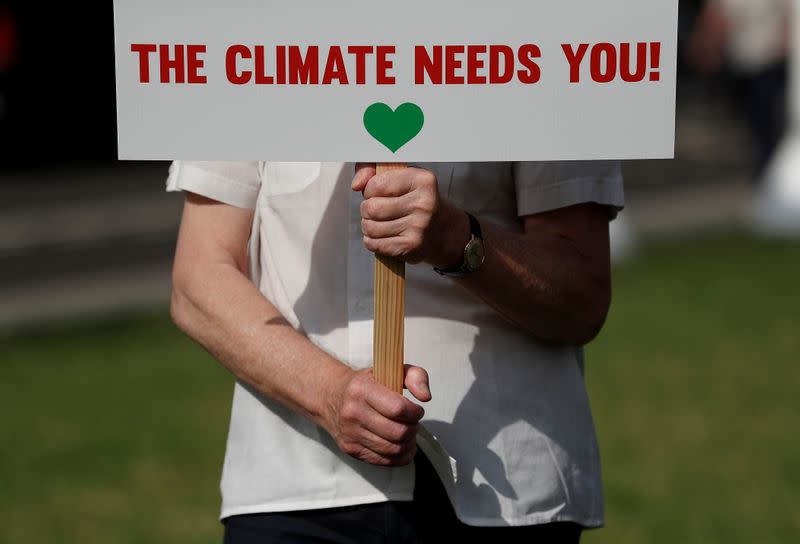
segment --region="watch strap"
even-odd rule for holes
[[[458,265],[444,269],[434,267],[434,271],[441,275],[446,275],[457,276],[466,274],[470,272],[466,265],[466,258],[465,254],[462,258],[462,262]],[[467,243],[468,246],[474,237],[483,241],[482,233],[479,221],[471,214],[469,212],[465,212],[469,221],[471,238]]]

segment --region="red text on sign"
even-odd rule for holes
[[[516,51],[508,45],[439,45],[428,47],[419,45],[415,47],[415,84],[422,85],[427,83],[438,84],[505,84],[517,79],[520,83],[531,84],[537,83],[541,77],[541,70],[535,60],[541,57],[541,49],[533,44],[526,44],[519,47]]]
[[[580,83],[584,62],[588,56],[589,72],[590,78],[596,83],[609,83],[617,79],[630,83],[635,83],[643,81],[647,78],[651,81],[660,81],[660,72],[661,44],[657,42],[639,42],[634,44],[630,43],[622,43],[618,45],[608,43],[586,44],[562,44],[562,48],[570,68],[570,83]]]
[[[151,57],[155,60],[158,69],[159,83],[179,83],[202,84],[207,82],[207,77],[200,73],[204,66],[204,61],[200,56],[206,52],[206,45],[192,44],[187,45],[181,44],[172,45],[162,44],[131,44],[131,52],[138,54],[139,72],[139,83],[150,83]]]
[[[229,47],[226,52],[226,75],[229,82],[238,85],[243,85],[253,83],[259,85],[307,85],[352,84],[363,85],[367,83],[367,69],[369,62],[374,66],[375,82],[380,85],[395,84],[395,78],[391,73],[393,66],[392,56],[395,52],[395,46],[370,46],[366,45],[334,46],[324,48],[314,45],[303,48],[296,45],[278,45],[272,48],[261,45],[249,46],[238,44]]]

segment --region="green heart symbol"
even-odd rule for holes
[[[378,102],[369,106],[364,113],[363,122],[366,129],[374,138],[394,153],[418,134],[422,129],[424,122],[424,114],[420,107],[412,103],[403,103],[394,110],[384,103]]]

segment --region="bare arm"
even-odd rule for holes
[[[508,320],[524,328],[543,341],[577,345],[588,343],[601,330],[610,304],[610,275],[607,207],[595,204],[582,204],[522,218],[522,232],[508,230],[485,221],[481,224],[487,252],[483,266],[473,274],[455,280],[478,296]],[[448,202],[439,199],[437,181],[431,172],[415,168],[386,172],[377,177],[372,165],[362,165],[356,173],[352,189],[364,191],[365,200],[362,204],[362,225],[365,246],[372,251],[398,257],[413,263],[422,262],[442,268],[460,263],[469,234],[469,223],[465,213]]]
[[[354,370],[317,347],[293,328],[247,277],[247,246],[254,213],[224,204],[187,192],[174,263],[171,314],[176,324],[205,348],[238,378],[252,386],[259,392],[317,423],[333,436],[343,451],[367,462],[388,465],[409,463],[414,454],[416,426],[423,413],[422,408],[403,397],[377,384],[368,372]],[[422,369],[411,366],[406,375],[406,384],[419,400],[428,400],[427,375]]]
[[[487,253],[485,264],[473,274],[455,280],[476,294],[510,321],[530,331],[544,341],[577,345],[586,344],[598,334],[605,320],[610,303],[610,286],[608,224],[608,211],[606,207],[594,204],[582,204],[539,214],[524,216],[523,221],[524,233],[513,232],[485,222],[482,227]],[[460,220],[457,210],[451,219],[455,223]]]

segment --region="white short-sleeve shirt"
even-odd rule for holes
[[[433,400],[425,405],[426,413],[418,441],[442,479],[459,519],[471,525],[523,525],[568,520],[590,527],[603,524],[603,501],[598,449],[583,376],[583,351],[580,347],[548,345],[512,325],[476,297],[426,265],[408,265],[406,275],[405,359],[429,371]],[[169,173],[168,189],[196,192],[229,204],[256,210],[249,248],[251,279],[294,327],[323,349],[357,369],[372,365],[373,255],[363,248],[359,209],[362,196],[349,189],[354,172],[353,163],[267,163],[174,162]],[[353,459],[340,451],[331,437],[317,425],[236,382],[222,481],[222,517],[247,513],[321,508],[413,498],[414,467],[377,467]],[[624,203],[619,162],[500,163],[418,163],[436,174],[441,196],[483,220],[520,232],[520,216],[593,201],[619,209]]]

